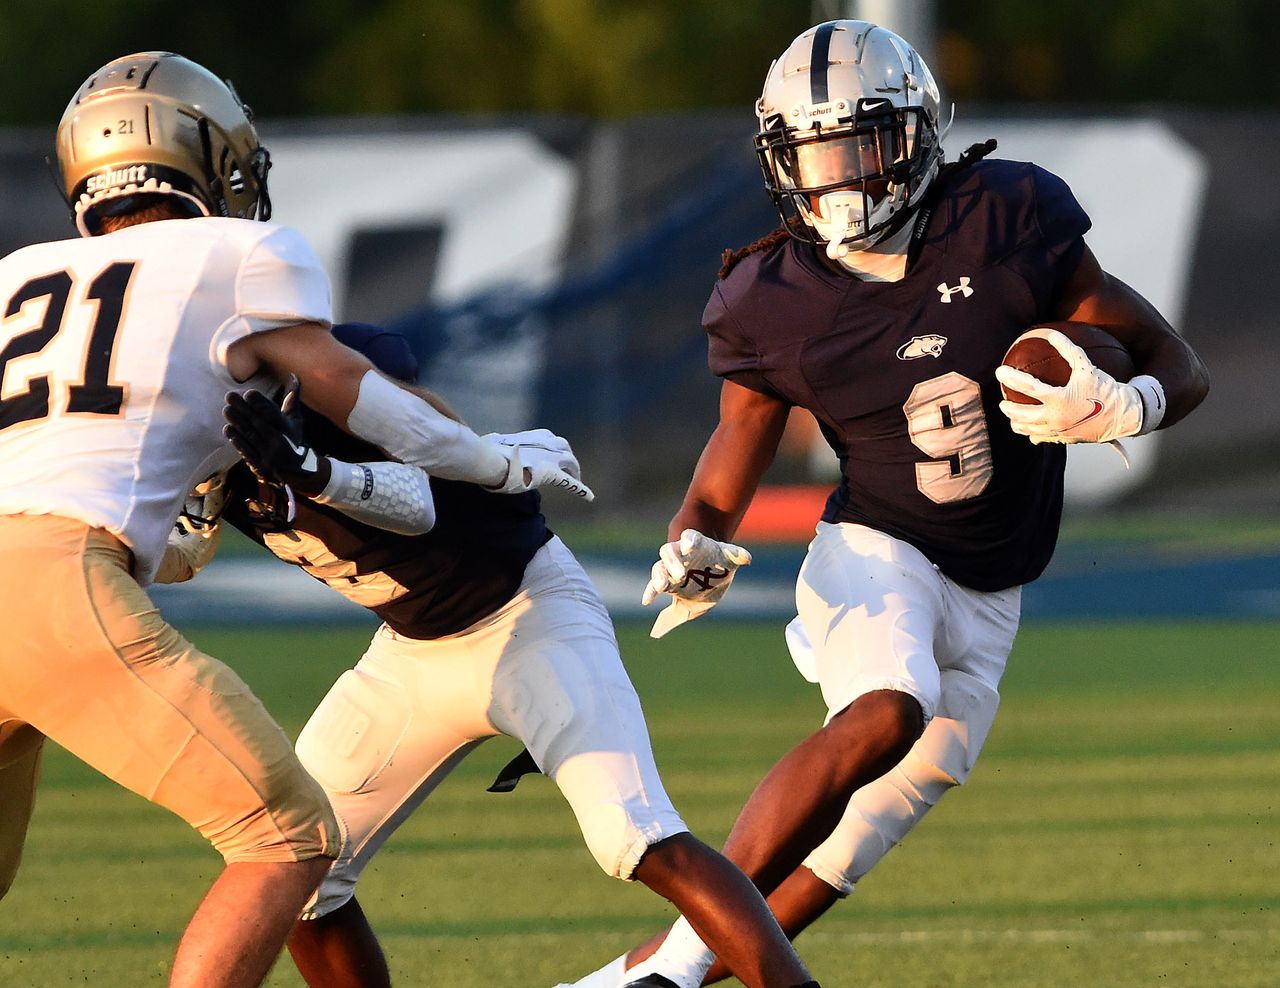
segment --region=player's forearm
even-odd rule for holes
[[[732,538],[754,494],[759,478],[753,471],[743,471],[744,448],[734,446],[732,429],[722,423],[709,440],[700,457],[682,504],[668,525],[668,541],[677,541],[684,530],[692,529],[719,541],[727,541]]]
[[[721,420],[701,454],[683,504],[669,525],[668,536],[674,542],[685,529],[690,528],[721,541],[732,540],[755,494],[761,480],[774,458],[788,415],[788,408],[774,400],[726,382],[721,401]]]
[[[743,505],[740,510],[726,511],[718,508],[708,502],[687,496],[679,511],[672,518],[668,527],[668,541],[676,541],[685,529],[692,529],[720,541],[730,540],[735,534],[748,505]]]
[[[396,460],[419,467],[434,476],[492,487],[502,484],[507,476],[509,461],[499,445],[484,439],[464,424],[449,418],[424,401],[370,370],[360,379],[356,398],[344,423],[351,433],[381,448]]]
[[[1124,344],[1135,362],[1135,376],[1147,375],[1160,382],[1166,406],[1158,427],[1165,428],[1181,420],[1203,401],[1209,389],[1208,372],[1200,358],[1150,301],[1120,279],[1103,270],[1087,250],[1063,295],[1060,318],[1090,323],[1109,332]]]
[[[1203,401],[1209,390],[1208,370],[1198,356],[1176,335],[1164,339],[1152,353],[1135,361],[1137,373],[1151,376],[1158,380],[1163,388],[1167,408],[1158,428],[1166,428],[1182,419]]]
[[[713,437],[700,460],[692,482],[681,506],[669,524],[668,539],[675,542],[685,529],[693,529],[719,541],[729,541],[734,537],[755,493],[768,461],[762,465],[753,457],[729,457],[724,454],[725,446]]]
[[[300,380],[302,399],[309,407],[346,430],[386,451],[395,459],[425,468],[433,476],[494,486],[505,482],[509,461],[497,445],[481,439],[472,430],[380,375],[366,357],[342,345],[323,327],[302,325],[250,336],[243,342],[251,355],[284,382],[291,373]]]

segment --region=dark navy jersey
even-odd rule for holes
[[[936,191],[918,256],[903,280],[891,283],[866,282],[828,266],[813,247],[790,239],[744,258],[717,284],[702,319],[710,339],[710,366],[717,375],[812,412],[841,463],[842,480],[828,501],[822,520],[865,524],[915,545],[947,576],[974,589],[989,591],[1018,585],[1039,577],[1054,550],[1061,514],[1065,448],[1058,444],[1035,445],[1013,433],[998,406],[1001,394],[993,373],[1013,340],[1032,325],[1055,318],[1064,286],[1079,263],[1090,221],[1063,181],[1033,164],[990,159],[961,170]]]
[[[257,493],[257,482],[242,462],[228,475],[229,498],[224,518],[285,561],[291,562],[373,612],[398,634],[417,639],[434,639],[460,632],[500,608],[515,595],[531,557],[552,537],[541,511],[538,492],[511,495],[488,492],[473,484],[430,478],[437,519],[432,531],[414,536],[397,534],[363,524],[332,508],[300,497],[293,529],[281,532],[263,532],[249,518],[247,503]],[[343,432],[322,417],[305,410],[305,438],[319,452],[351,463],[386,460],[383,452]]]

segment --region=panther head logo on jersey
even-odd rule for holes
[[[915,336],[897,350],[897,357],[902,360],[911,360],[926,356],[937,357],[941,356],[943,348],[948,341],[946,337],[935,335]]]
[[[115,59],[91,75],[72,98],[57,128],[56,152],[63,193],[74,210],[77,226],[86,237],[100,232],[99,218],[137,196],[168,196],[183,204],[191,214],[267,219],[272,212],[265,182],[271,158],[260,142],[249,110],[230,84],[194,62],[169,52],[144,52]]]

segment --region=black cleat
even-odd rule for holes
[[[664,976],[657,974],[650,974],[638,980],[626,983],[622,988],[679,988],[677,983]]]

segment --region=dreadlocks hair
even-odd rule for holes
[[[737,249],[725,249],[722,254],[722,265],[717,276],[721,280],[725,279],[736,264],[751,254],[768,250],[788,239],[791,230],[804,222],[797,216],[791,216],[787,223],[744,247]],[[998,143],[994,138],[972,145],[964,151],[956,161],[943,164],[932,184],[929,197],[916,208],[917,212],[926,206],[929,199],[953,176],[981,160],[996,149]]]
[[[722,265],[718,273],[718,277],[721,281],[727,276],[736,264],[744,258],[754,253],[767,250],[787,240],[791,235],[789,228],[800,225],[803,221],[797,216],[793,216],[788,219],[787,224],[778,228],[746,246],[736,250],[727,248],[721,253]]]

